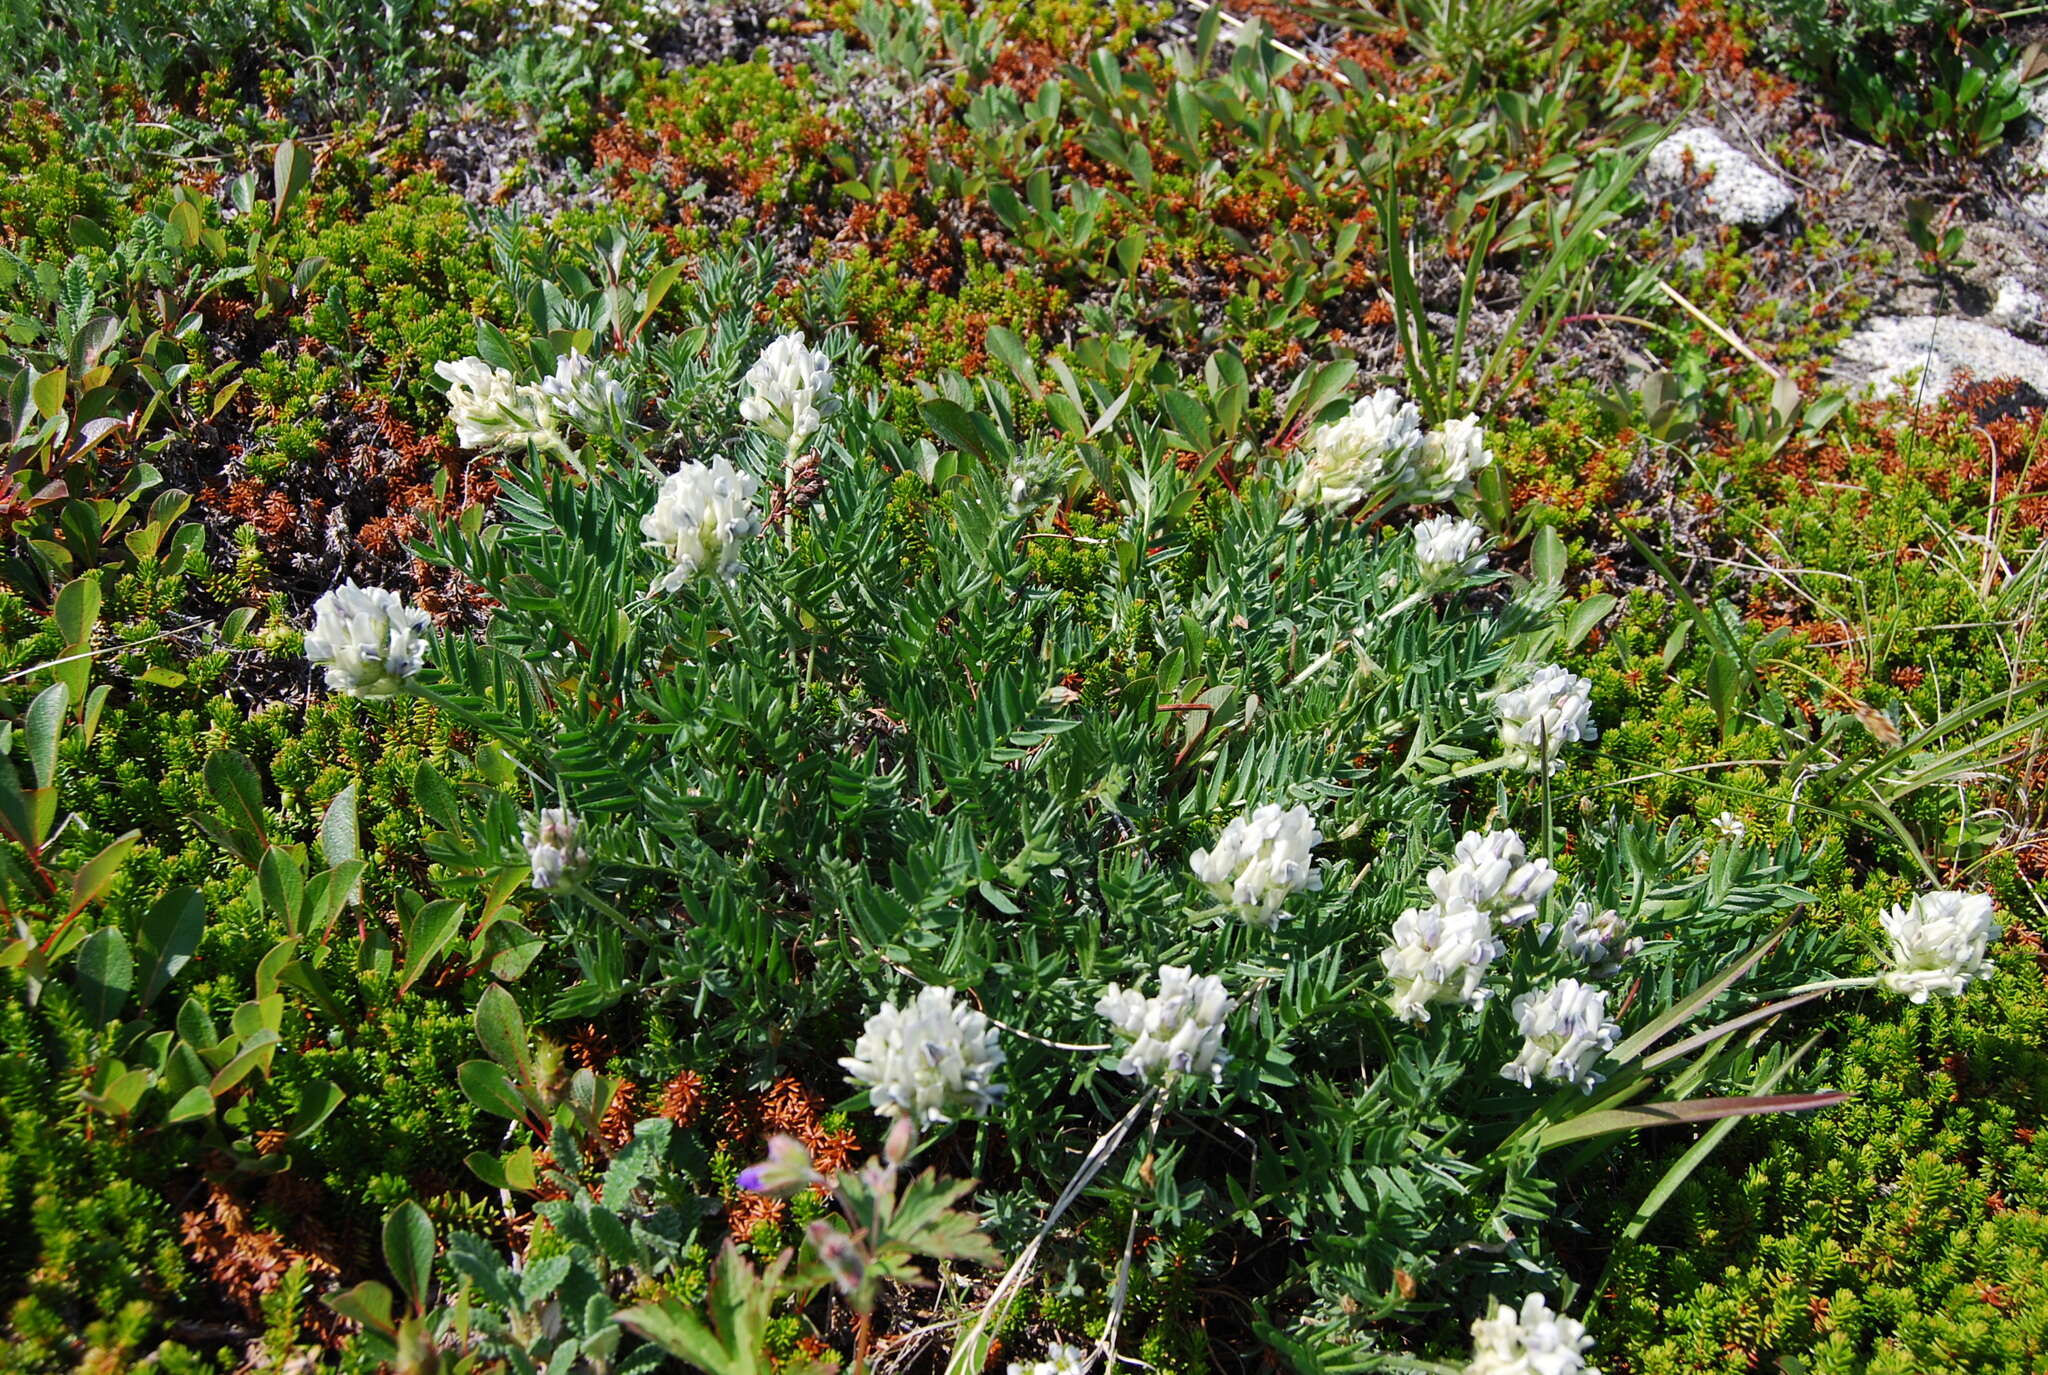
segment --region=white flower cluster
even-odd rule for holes
[[[963,1115],[978,1114],[993,1106],[1004,1090],[992,1077],[1007,1058],[998,1043],[998,1034],[985,1015],[966,1003],[955,1005],[953,989],[927,985],[903,1010],[888,1001],[868,1020],[849,1057],[839,1060],[853,1082],[868,1087],[874,1111],[888,1117],[910,1116],[920,1126],[946,1122]]]
[[[1547,859],[1528,860],[1525,843],[1513,829],[1466,833],[1455,847],[1452,867],[1431,869],[1425,880],[1441,908],[1475,907],[1502,926],[1517,927],[1536,915],[1539,905],[1557,883],[1558,875]]]
[[[1490,1317],[1475,1320],[1471,1327],[1474,1349],[1473,1358],[1465,1367],[1464,1375],[1600,1375],[1597,1369],[1587,1364],[1584,1355],[1594,1344],[1582,1323],[1552,1312],[1542,1294],[1530,1294],[1518,1311],[1504,1303],[1496,1304]]]
[[[1488,564],[1482,545],[1486,536],[1477,521],[1450,515],[1439,515],[1420,522],[1411,528],[1416,563],[1425,583],[1433,585],[1453,583],[1483,571]]]
[[[1494,458],[1477,415],[1447,421],[1441,428],[1427,435],[1416,458],[1415,468],[1403,496],[1412,504],[1441,503],[1470,490],[1477,473],[1492,464]]]
[[[822,420],[835,412],[841,403],[832,395],[833,379],[829,359],[823,351],[809,348],[802,332],[792,332],[774,339],[744,376],[747,394],[740,403],[741,416],[796,450],[821,427]]]
[[[1137,991],[1110,984],[1096,1004],[1096,1011],[1110,1022],[1123,1047],[1118,1070],[1153,1086],[1175,1075],[1196,1076],[1206,1074],[1218,1082],[1230,1057],[1223,1048],[1224,1023],[1235,1005],[1217,976],[1194,976],[1189,968],[1167,965],[1158,971],[1159,992],[1149,999]]]
[[[1196,849],[1190,860],[1194,873],[1216,897],[1233,904],[1243,918],[1272,929],[1277,927],[1283,902],[1296,890],[1320,891],[1323,875],[1313,864],[1311,851],[1323,838],[1306,807],[1298,805],[1288,810],[1269,802],[1230,822],[1212,849]]]
[[[1532,1088],[1537,1077],[1578,1085],[1588,1093],[1601,1080],[1592,1067],[1620,1041],[1621,1027],[1607,1019],[1605,990],[1568,977],[1546,989],[1517,995],[1511,1009],[1525,1042],[1518,1056],[1501,1070],[1502,1076]]]
[[[1065,1344],[1055,1343],[1048,1346],[1045,1357],[1041,1360],[1028,1362],[1009,1362],[1006,1375],[1081,1375],[1086,1368],[1090,1352],[1086,1349]]]
[[[1617,971],[1621,963],[1639,953],[1644,943],[1641,938],[1630,935],[1630,924],[1613,909],[1595,910],[1591,902],[1575,901],[1569,914],[1555,926],[1557,949],[1598,977],[1606,977]],[[1554,927],[1547,923],[1539,929],[1539,935],[1549,938]]]
[[[1500,743],[1509,766],[1529,772],[1554,773],[1564,744],[1597,740],[1599,732],[1591,719],[1589,681],[1555,665],[1540,667],[1525,684],[1493,693]]]
[[[1431,1004],[1479,1007],[1490,994],[1483,984],[1489,966],[1503,951],[1495,927],[1518,927],[1533,918],[1559,877],[1547,859],[1529,860],[1525,843],[1514,830],[1468,832],[1456,843],[1451,866],[1431,868],[1425,879],[1434,900],[1429,906],[1406,909],[1397,919],[1380,958],[1393,987],[1388,1004],[1401,1020],[1427,1022]]]
[[[1990,895],[1950,891],[1936,891],[1916,895],[1907,907],[1894,906],[1880,919],[1890,942],[1893,967],[1878,980],[1885,989],[1906,995],[1915,1003],[1925,1003],[1932,993],[1960,995],[1971,982],[1988,977],[1991,971],[1987,958],[1988,947],[2001,935]]]
[[[599,0],[527,0],[522,12],[516,4],[504,18],[511,34],[546,33],[565,42],[574,42],[593,50],[602,48],[615,57],[648,54],[651,33],[686,16],[685,0],[641,0],[632,4],[615,3],[609,7],[614,17],[607,20]],[[440,20],[435,29],[443,36],[473,44],[477,36],[473,29],[460,28],[446,16],[452,13],[448,0],[436,0],[431,17]]]
[[[518,383],[510,372],[474,356],[435,364],[435,373],[448,383],[447,399],[459,442],[467,448],[520,450],[531,444],[537,449],[569,454],[569,447],[559,431],[563,417],[587,433],[615,433],[624,427],[632,410],[626,388],[604,367],[575,349],[557,360],[554,374],[536,384]]]
[[[686,461],[663,481],[654,509],[641,518],[641,528],[650,545],[660,551],[673,566],[654,583],[655,593],[672,592],[700,574],[732,579],[742,571],[741,542],[759,533],[761,523],[751,500],[760,485],[755,477],[734,467],[724,456],[716,456],[710,465]]]
[[[593,361],[579,351],[572,350],[557,360],[555,372],[538,384],[538,391],[564,415],[587,434],[617,433],[622,430],[631,413],[629,397],[625,388],[604,366]]]
[[[1418,408],[1391,388],[1383,388],[1354,404],[1343,418],[1315,427],[1302,443],[1307,458],[1293,490],[1297,502],[1343,510],[1363,502],[1376,506],[1395,499],[1417,504],[1446,501],[1470,489],[1474,475],[1493,461],[1476,415],[1448,422],[1438,432],[1425,431]]]
[[[518,383],[508,370],[493,367],[475,356],[435,364],[435,373],[448,383],[447,401],[460,444],[472,449],[522,449],[530,444],[539,450],[566,451],[553,403],[539,386]]]
[[[522,822],[522,834],[531,869],[531,884],[535,889],[550,890],[560,886],[565,878],[573,878],[589,861],[589,854],[579,843],[581,821],[565,809],[550,808],[541,810],[537,819]]]
[[[351,580],[323,595],[314,605],[314,624],[304,638],[304,652],[313,664],[324,668],[329,689],[369,699],[394,697],[425,663],[427,615],[423,610],[406,605],[399,595],[383,588],[362,588]]]
[[[1502,951],[1487,913],[1473,906],[1407,908],[1395,921],[1388,944],[1380,958],[1393,986],[1388,1005],[1401,1020],[1418,1023],[1430,1020],[1429,1006],[1446,1003],[1478,1008],[1490,994],[1483,984],[1488,967]]]
[[[1418,408],[1391,388],[1383,388],[1353,405],[1343,418],[1315,427],[1302,443],[1307,459],[1294,487],[1297,501],[1344,509],[1369,499],[1376,504],[1388,499],[1408,481],[1425,435]]]

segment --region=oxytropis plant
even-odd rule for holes
[[[389,595],[343,589],[321,607],[307,647],[338,691],[422,696],[504,751],[532,790],[524,815],[499,792],[466,799],[462,842],[431,853],[446,876],[528,875],[567,948],[617,948],[611,979],[693,1042],[840,1071],[888,1126],[877,1161],[829,1180],[788,1140],[739,1182],[831,1200],[771,1275],[730,1263],[719,1282],[790,1305],[831,1286],[866,1319],[880,1285],[921,1279],[912,1255],[981,1261],[988,1284],[962,1287],[950,1368],[978,1371],[1012,1304],[1052,1259],[1093,1277],[1089,1326],[1031,1370],[1114,1360],[1125,1319],[1193,1272],[1264,1287],[1261,1329],[1277,1341],[1373,1361],[1423,1300],[1474,1312],[1472,1372],[1582,1370],[1595,1337],[1548,1306],[1573,1287],[1551,1237],[1573,1208],[1562,1185],[1634,1130],[1835,1102],[1829,1094],[1772,1094],[1789,1052],[1765,1035],[1776,1015],[1825,993],[1840,941],[1797,927],[1802,854],[1687,822],[1659,829],[1568,792],[1567,760],[1599,741],[1589,684],[1559,663],[1591,623],[1564,607],[1561,549],[1539,534],[1524,578],[1493,567],[1470,493],[1492,456],[1477,417],[1430,428],[1390,390],[1346,402],[1350,365],[1324,365],[1256,408],[1242,365],[1222,354],[1191,380],[1123,345],[1085,344],[1041,370],[1012,337],[990,336],[1004,376],[931,378],[919,405],[928,436],[890,426],[885,399],[845,386],[850,341],[755,333],[758,278],[709,262],[675,335],[647,329],[653,308],[536,331],[521,369],[459,359],[443,370],[464,440],[504,452],[497,519],[436,528],[418,552],[474,581],[499,607],[479,634],[437,636]],[[1890,989],[1917,998],[1963,991],[1995,930],[1986,898],[1927,893],[1892,916]],[[915,1149],[1000,1169],[1026,1218],[1007,1266],[955,1204],[965,1184],[897,1175]],[[1061,1222],[1081,1211],[1116,1219],[1125,1243],[1108,1261],[1067,1250]],[[702,1325],[679,1299],[620,1319],[677,1352]],[[1259,437],[1300,432],[1295,453]]]

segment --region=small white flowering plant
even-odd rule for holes
[[[1240,1248],[1266,1245],[1298,1331],[1365,1347],[1414,1294],[1436,1305],[1565,1271],[1549,1239],[1577,1219],[1566,1177],[1638,1131],[1837,1101],[1772,1091],[1788,1053],[1763,1032],[1813,991],[1759,1004],[1746,988],[1798,989],[1827,971],[1843,940],[1796,926],[1806,861],[1793,842],[1729,844],[1690,822],[1657,830],[1575,769],[1600,743],[1600,693],[1570,667],[1592,618],[1566,610],[1561,545],[1539,532],[1528,574],[1504,565],[1486,601],[1418,591],[1411,526],[1301,517],[1300,461],[1271,438],[1346,419],[1355,368],[1326,364],[1264,412],[1241,364],[1137,381],[1098,343],[1043,374],[1015,337],[989,331],[990,374],[929,378],[915,399],[874,395],[802,297],[772,333],[755,325],[768,283],[752,257],[708,260],[652,338],[632,336],[646,303],[592,325],[645,427],[584,451],[581,479],[538,448],[510,453],[495,522],[435,527],[418,552],[473,581],[500,609],[435,664],[437,698],[511,761],[503,781],[603,834],[602,851],[534,898],[584,978],[560,1005],[583,1012],[626,996],[680,1046],[815,1073],[868,1131],[910,1123],[1001,1175],[1015,1246],[950,1360],[971,1371],[1064,1230],[1095,1216],[1172,1240],[1085,1273],[1102,1292],[1131,1292],[1166,1250],[1221,1264]],[[1388,465],[1407,467],[1387,493],[1460,486],[1480,469],[1484,436],[1449,427],[1435,450],[1395,397],[1316,445],[1323,492],[1380,492]],[[428,858],[489,892],[568,865],[577,837],[525,838],[504,795],[458,800]],[[1902,966],[1968,973],[1968,914],[1929,911],[1898,939]],[[807,1255],[854,1276],[861,1242],[819,1235]],[[816,461],[799,502],[785,428]],[[786,1148],[756,1180],[807,1180]],[[1015,474],[1047,471],[1031,502],[1015,500]],[[1478,546],[1460,531],[1444,559],[1465,568]],[[1229,456],[1237,490],[1212,477]]]
[[[430,621],[424,609],[408,605],[400,595],[384,588],[363,588],[350,580],[324,594],[314,605],[312,626],[305,635],[304,646],[308,660],[323,671],[330,690],[361,698],[385,698],[401,694],[426,662]]]

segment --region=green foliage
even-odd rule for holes
[[[818,154],[832,126],[818,111],[807,69],[779,71],[765,59],[705,66],[649,84],[636,91],[626,104],[627,125],[653,142],[650,151],[664,180],[676,190],[700,181],[709,193],[734,193],[765,209],[803,205],[821,193],[826,167]]]
[[[1977,11],[1951,0],[1760,0],[1769,21],[1764,30],[1766,42],[1804,74],[1834,91],[1853,123],[1881,143],[1897,146],[1916,157],[1932,154],[1967,160],[1983,157],[2001,143],[2009,126],[2026,114],[2020,49],[1995,30],[1974,43],[1965,39],[1978,21]]]
[[[1817,218],[1770,240],[1680,232],[1629,190],[1652,115],[1729,88],[1753,28],[1868,135],[1911,156],[1981,159],[2010,131],[2024,98],[2018,30],[1948,5],[1767,0],[1764,14],[1487,0],[1258,8],[1256,23],[1138,3],[816,4],[801,12],[641,4],[40,5],[0,0],[0,430],[11,450],[0,506],[0,1210],[9,1369],[645,1369],[672,1355],[732,1368],[824,1369],[911,1323],[965,1336],[1004,1259],[1024,1260],[984,1328],[1013,1355],[1100,1335],[1163,1371],[1274,1359],[1307,1370],[1458,1362],[1479,1307],[1539,1287],[1590,1321],[1610,1371],[2032,1370],[2042,1363],[2040,983],[2022,930],[1987,992],[1930,1007],[1802,1002],[1733,1029],[1753,990],[1878,969],[1876,912],[1920,883],[1997,888],[2022,923],[2038,867],[2034,679],[2042,653],[2036,422],[1993,388],[1952,409],[1844,408],[1813,372],[1883,283],[1884,251]],[[1504,824],[1563,871],[1547,919],[1580,899],[1625,913],[1649,939],[1616,1017],[1633,1037],[1596,1094],[1529,1095],[1498,1075],[1517,1042],[1509,1006],[1391,1022],[1377,954],[1461,829]],[[1304,433],[1357,392],[1398,380],[1435,420],[1485,409],[1498,465],[1463,507],[1489,527],[1496,574],[1420,588],[1401,515],[1303,517],[1284,497]],[[870,1121],[836,1064],[878,1002],[956,987],[1012,1030],[996,1119],[928,1143],[938,1176],[852,1161]],[[1166,960],[1222,975],[1236,998],[1224,1077],[1153,1096],[1098,1052],[1104,984],[1146,987]],[[413,697],[371,704],[325,694],[300,655],[313,597],[374,570],[445,620]],[[565,424],[573,455],[457,452],[435,364],[473,354],[531,386],[577,351],[622,384],[604,417]],[[638,527],[665,473],[722,454],[766,487],[745,578],[649,594],[662,563]],[[1186,867],[1244,807],[1270,799],[1315,811],[1325,880],[1271,934],[1230,920]],[[1602,739],[1546,780],[1498,770],[1488,692],[1563,656],[1591,679]],[[827,351],[847,405],[806,449],[740,422],[741,377],[772,336],[794,328]],[[783,1112],[845,1167],[839,1185],[771,1205],[737,1187]],[[537,890],[524,829],[547,806],[574,808],[593,862]],[[1905,229],[1933,277],[1961,271],[1965,203],[1912,208]],[[1535,922],[1495,962],[1496,1003],[1568,969]],[[1834,1086],[1849,1105],[1730,1128],[1739,1112]],[[1815,182],[1820,154],[1782,137],[1771,155]],[[1640,1110],[1706,1131],[1618,1136]],[[1751,966],[1736,965],[1796,906],[1801,920]],[[945,1289],[889,1288],[951,1256]],[[232,1330],[219,1352],[165,1338]]]
[[[1846,1108],[1763,1132],[1741,1128],[1708,1168],[1683,1185],[1659,1225],[1616,1257],[1604,1310],[1644,1372],[1733,1372],[1793,1360],[1805,1371],[2023,1372],[2037,1366],[2048,1349],[2048,1278],[2041,1258],[2048,1231],[2042,1150],[2033,1127],[2048,1096],[2048,1061],[2040,1054],[2048,1013],[2033,951],[2014,948],[1990,996],[1955,1005],[1858,1014],[1843,1020],[1836,1057],[1806,1071],[1855,1093]]]
[[[305,314],[304,333],[325,348],[313,386],[279,389],[276,415],[258,413],[261,420],[284,427],[294,419],[288,406],[293,396],[363,391],[389,399],[400,419],[431,429],[444,413],[433,363],[467,353],[476,317],[503,313],[504,300],[490,266],[489,246],[463,202],[429,177],[417,176],[377,190],[361,216],[325,217],[302,224],[293,250],[325,260],[329,266]]]
[[[426,546],[501,605],[483,637],[446,639],[427,695],[493,737],[580,822],[595,863],[552,903],[550,923],[577,948],[583,986],[602,1008],[630,984],[701,1040],[757,1053],[830,1045],[900,982],[971,986],[997,1019],[1070,1043],[1092,1036],[1091,1004],[1105,981],[1141,984],[1164,958],[1224,971],[1259,1027],[1207,1108],[1285,1151],[1236,1164],[1171,1115],[1152,1155],[1106,1188],[1117,1206],[1140,1206],[1191,1255],[1224,1251],[1246,1230],[1300,1236],[1299,1275],[1333,1311],[1388,1317],[1404,1307],[1399,1275],[1446,1289],[1507,1274],[1457,1245],[1511,1216],[1548,1217],[1558,1206],[1539,1161],[1552,1147],[1649,1121],[1603,1112],[1641,1093],[1664,1058],[1625,1059],[1609,1094],[1515,1101],[1494,1088],[1511,1047],[1486,1017],[1389,1031],[1374,950],[1458,818],[1484,806],[1540,827],[1544,798],[1517,787],[1467,801],[1456,781],[1490,771],[1488,691],[1523,674],[1558,641],[1555,539],[1495,616],[1414,588],[1406,537],[1285,511],[1275,479],[1244,480],[1234,500],[1205,502],[1202,481],[1232,443],[1249,468],[1274,461],[1240,431],[1243,367],[1218,360],[1198,383],[1117,346],[1076,348],[1096,371],[1041,388],[1033,359],[1000,345],[1021,389],[943,375],[918,414],[947,448],[909,439],[854,395],[815,441],[827,476],[777,548],[753,545],[749,580],[650,594],[660,556],[627,534],[656,500],[656,475],[638,462],[513,458],[494,522],[439,526]],[[1597,814],[1573,837],[1573,874],[1584,893],[1666,929],[1633,1057],[1707,1004],[1686,996],[1800,898],[1797,848],[1722,849]],[[1335,843],[1328,882],[1265,946],[1185,880],[1185,857],[1239,809],[1273,797],[1310,802]],[[1003,1110],[1013,1170],[1056,1178],[1118,1095],[1093,1067],[1017,1046]],[[602,1115],[602,1082],[556,1081],[536,1067],[506,995],[477,1005],[488,1060],[463,1066],[463,1088],[481,1108],[540,1130]],[[689,303],[707,317],[679,337],[633,335],[603,363],[622,372],[658,359],[669,413],[709,423],[732,337],[712,324],[760,315],[708,292]],[[519,816],[503,798],[422,781],[416,787],[438,823],[427,850],[460,892],[519,866]],[[1011,476],[1063,444],[1080,462],[1050,486],[1097,496],[1106,519],[1063,531]],[[1779,1060],[1707,1034],[1678,1087],[1752,1084]],[[1085,598],[1044,586],[1076,574],[1027,548],[1039,539],[1083,544],[1095,582]],[[1351,373],[1333,367],[1304,382],[1290,407],[1306,417],[1329,407]],[[1788,979],[1826,958],[1825,944],[1801,937],[1768,967]],[[1561,971],[1555,955],[1528,941],[1513,959],[1517,983]],[[724,446],[774,477],[781,448],[741,433]],[[701,270],[706,287],[744,292],[747,274],[733,261]],[[527,1167],[508,1157],[477,1168],[510,1181]],[[1099,668],[1104,626],[1118,650],[1113,677]],[[635,881],[643,867],[667,875],[672,890]]]

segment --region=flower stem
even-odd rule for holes
[[[1797,995],[1805,993],[1874,987],[1878,985],[1880,976],[1859,976],[1814,981],[1788,988],[1772,990],[1755,995],[1760,1001]]]
[[[1443,781],[1452,782],[1497,771],[1508,766],[1509,761],[1506,755],[1489,760],[1464,766],[1446,775]]]

